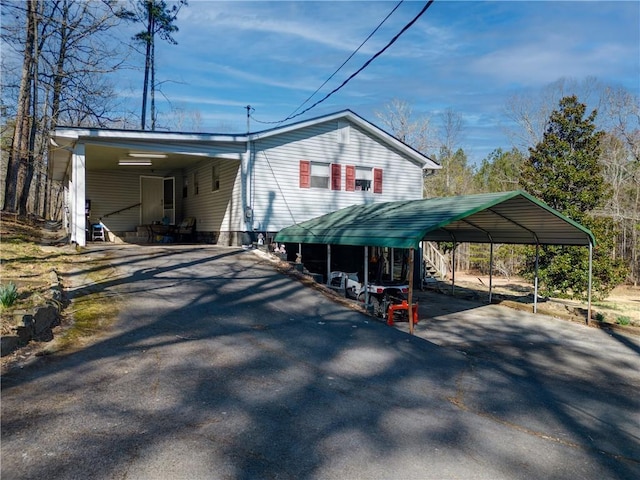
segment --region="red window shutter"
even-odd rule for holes
[[[311,175],[310,168],[310,162],[302,160],[300,162],[300,173],[299,171],[300,179],[300,185],[299,183],[300,188],[310,188],[310,179]]]
[[[341,164],[331,164],[331,190],[341,190]]]
[[[383,178],[383,170],[378,168],[374,168],[373,171],[373,192],[376,193],[382,193]]]
[[[345,168],[346,181],[345,190],[348,191],[355,191],[355,184],[356,170],[355,166],[349,165],[348,164]]]

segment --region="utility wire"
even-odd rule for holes
[[[435,0],[429,0],[417,15],[408,23],[403,27],[401,31],[397,34],[388,42],[386,46],[381,49],[368,60],[356,71],[345,80],[341,84],[311,106],[296,114],[292,114],[282,120],[270,122],[260,121],[252,117],[256,122],[260,123],[279,124],[302,115],[326,100],[341,89],[367,67],[377,58],[396,42],[428,9],[432,5]],[[323,85],[338,72],[336,71]],[[314,97],[313,96],[316,92],[308,98]],[[309,100],[307,99],[301,106]],[[299,106],[296,111],[300,108]]]
[[[399,7],[405,0],[400,0],[399,2],[378,25],[366,38],[357,48],[354,52],[352,52],[346,60],[323,82],[321,86],[317,89],[299,106],[286,118],[291,118],[291,115],[293,115],[308,102],[341,70],[365,44],[382,26],[389,18]]]

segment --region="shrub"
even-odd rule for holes
[[[12,282],[7,283],[9,284],[4,285],[0,285],[0,304],[4,307],[10,307],[15,303],[18,298],[18,291],[16,285]]]
[[[630,317],[626,316],[618,316],[616,322],[620,325],[625,326],[630,325],[631,321]]]

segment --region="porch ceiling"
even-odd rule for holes
[[[173,171],[185,168],[207,159],[215,158],[229,160],[240,160],[242,154],[225,152],[203,143],[197,144],[174,142],[147,142],[125,141],[120,140],[116,142],[102,140],[85,142],[85,150],[86,166],[87,170],[110,170],[146,172],[157,171]],[[53,161],[52,175],[54,180],[62,180],[69,175],[69,170],[74,142],[60,137],[54,139],[55,143],[50,151]],[[135,160],[149,160],[152,165],[119,165],[120,159]],[[138,152],[141,156],[132,157],[130,152]],[[146,157],[144,153],[151,154]]]

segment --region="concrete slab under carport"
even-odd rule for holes
[[[628,461],[632,471],[640,472],[640,400],[637,395],[640,384],[640,336],[595,328],[542,314],[523,311],[500,305],[458,298],[435,291],[415,292],[419,302],[420,322],[415,326],[413,334],[429,342],[461,353],[469,360],[469,367],[457,380],[457,394],[451,401],[465,410],[543,439],[601,455]],[[408,323],[399,322],[394,325],[400,331],[409,332]]]

